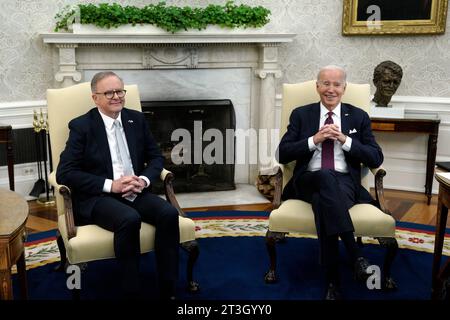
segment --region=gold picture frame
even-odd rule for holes
[[[343,7],[342,34],[346,35],[411,35],[434,34],[441,34],[445,33],[447,14],[448,0],[344,0]]]

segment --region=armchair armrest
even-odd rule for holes
[[[166,200],[176,208],[180,216],[184,217],[186,216],[182,209],[181,208],[175,196],[175,195],[172,182],[175,178],[174,174],[168,170],[163,168],[160,175],[160,179],[163,181]]]
[[[386,200],[385,202],[383,183],[383,179],[386,174],[386,170],[382,167],[377,167],[379,168],[372,168],[370,169],[373,174],[374,174],[375,182],[375,193],[377,206],[384,212],[387,214],[391,215],[391,212],[387,209]]]
[[[166,177],[170,174],[172,174],[172,172],[164,168],[163,169],[161,172],[160,177],[161,181],[165,181]]]
[[[48,177],[48,181],[50,184],[52,186],[57,190],[59,186],[56,181],[56,171],[52,171],[49,175]]]
[[[64,213],[68,239],[70,239],[76,236],[76,229],[74,221],[70,187],[69,189],[66,185],[59,185],[56,181],[56,171],[53,171],[49,176],[49,180],[50,184],[54,187],[56,192],[57,192],[63,197],[64,205]]]

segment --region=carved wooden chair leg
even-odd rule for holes
[[[385,257],[383,269],[382,286],[383,290],[392,291],[397,289],[397,285],[391,276],[391,267],[397,253],[398,249],[398,244],[396,238],[377,238],[381,246],[387,249]]]
[[[66,270],[67,264],[66,250],[64,244],[62,237],[59,230],[57,230],[56,237],[57,244],[60,254],[60,262],[54,269],[54,271],[61,272]]]
[[[271,283],[275,283],[277,281],[276,276],[276,243],[281,240],[285,239],[285,233],[275,232],[270,231],[268,230],[266,234],[266,246],[269,256],[270,262],[270,266],[268,271],[265,276],[265,282],[269,284]]]
[[[286,233],[277,233],[276,237],[275,238],[276,243],[285,243],[287,240]]]
[[[198,244],[196,240],[192,240],[194,241],[190,241],[183,243],[182,244],[182,248],[186,250],[188,252],[187,273],[188,286],[187,288],[189,292],[194,293],[198,292],[200,289],[199,284],[193,280],[193,271],[195,263],[199,255],[199,249]]]

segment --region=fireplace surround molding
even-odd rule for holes
[[[151,34],[124,34],[111,32],[99,33],[95,32],[79,34],[71,33],[45,33],[40,35],[44,43],[53,46],[54,87],[65,87],[91,80],[84,77],[96,70],[110,70],[127,71],[142,70],[158,70],[235,69],[250,69],[250,99],[248,128],[267,129],[268,134],[279,126],[276,122],[276,92],[277,80],[283,75],[279,67],[278,48],[293,41],[296,34],[246,31],[244,30],[237,32],[185,32],[178,34],[162,32]],[[248,183],[253,183],[258,173],[270,171],[270,164],[249,164]],[[249,152],[254,152],[258,145],[251,145]],[[269,150],[273,150],[277,146],[270,146]]]

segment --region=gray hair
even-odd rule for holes
[[[99,72],[94,75],[91,81],[91,92],[94,93],[97,91],[97,86],[98,82],[106,78],[113,76],[118,78],[122,83],[123,84],[124,83],[122,79],[115,73],[111,71],[101,71],[103,72]]]
[[[320,76],[322,72],[329,70],[338,70],[342,72],[343,76],[344,83],[346,83],[346,79],[347,75],[346,72],[342,67],[334,65],[328,65],[321,68],[320,69],[317,75],[317,81],[321,80],[320,79]]]

